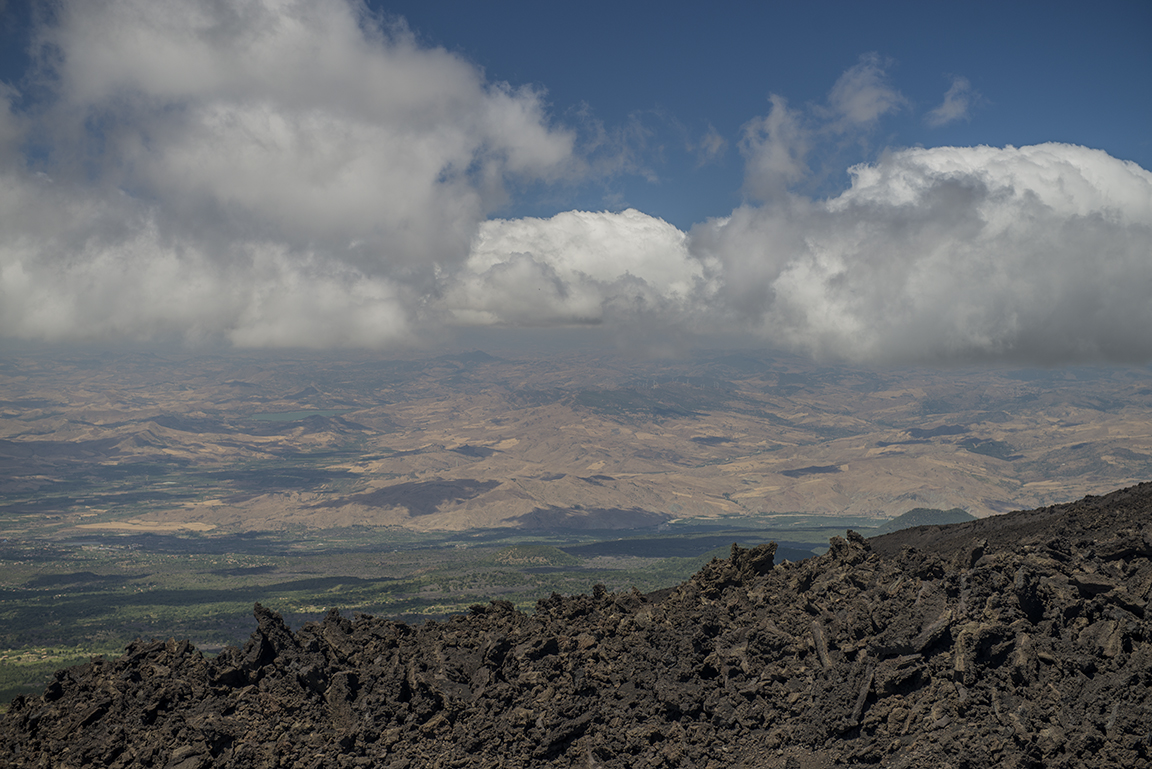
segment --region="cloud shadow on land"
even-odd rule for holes
[[[410,482],[393,485],[362,494],[354,495],[338,502],[328,503],[322,506],[334,506],[348,504],[360,504],[372,507],[401,507],[406,508],[410,517],[418,517],[437,513],[441,505],[447,502],[460,502],[472,499],[499,486],[500,481],[482,481],[470,479],[457,480]]]
[[[827,466],[811,466],[781,471],[781,475],[792,478],[800,477],[805,475],[837,473],[841,472],[840,467],[833,465]]]

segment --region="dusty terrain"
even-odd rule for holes
[[[528,615],[499,600],[447,621],[416,627],[363,615],[348,619],[336,612],[293,633],[275,613],[256,605],[258,627],[247,644],[207,660],[186,641],[140,641],[120,656],[61,671],[41,697],[18,698],[0,724],[0,760],[14,766],[319,767],[820,767],[867,764],[895,767],[1148,767],[1152,747],[1147,718],[1152,702],[1152,621],[1146,611],[1152,583],[1152,483],[1080,502],[949,526],[907,530],[872,539],[834,537],[828,554],[799,563],[774,564],[775,545],[736,549],[675,588],[648,595],[593,590],[593,595],[544,599]]]
[[[237,531],[295,526],[402,526],[415,529],[650,527],[670,519],[798,512],[891,517],[916,507],[962,508],[978,516],[1074,499],[1152,477],[1152,386],[1146,369],[900,371],[819,367],[795,358],[729,353],[702,354],[682,361],[638,361],[602,355],[493,356],[480,352],[409,360],[377,357],[160,356],[137,354],[4,356],[0,367],[0,531],[15,536],[32,524],[58,531]]]

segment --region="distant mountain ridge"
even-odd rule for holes
[[[877,527],[875,534],[883,534],[917,526],[936,525],[945,525],[973,520],[977,520],[975,516],[960,508],[954,508],[946,510],[918,507],[894,518]]]

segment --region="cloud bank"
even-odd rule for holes
[[[41,30],[39,44],[56,97],[37,117],[51,159],[38,174],[7,147],[3,169],[5,231],[0,246],[0,320],[7,335],[49,339],[170,334],[191,341],[221,340],[238,345],[378,345],[401,341],[415,334],[441,274],[461,264],[480,221],[506,201],[508,184],[556,180],[580,175],[571,132],[551,125],[538,92],[487,81],[476,67],[445,50],[422,47],[402,25],[387,25],[344,0],[212,2],[107,0],[61,4],[55,25]],[[0,141],[15,131],[8,98]]]
[[[748,121],[740,141],[749,203],[685,232],[643,212],[566,211],[547,218],[490,218],[525,184],[569,184],[599,173],[581,152],[576,131],[551,120],[543,92],[489,81],[477,67],[344,0],[216,3],[103,0],[61,4],[57,18],[39,33],[43,80],[53,95],[37,112],[14,113],[11,89],[0,92],[0,336],[42,341],[149,340],[194,345],[352,347],[415,345],[460,327],[603,326],[619,338],[662,346],[702,335],[757,334],[765,344],[829,359],[882,362],[1008,361],[1025,364],[1152,359],[1152,173],[1099,151],[1061,143],[1018,148],[962,147],[893,150],[851,169],[848,189],[819,200],[797,194],[816,146],[865,138],[883,116],[909,107],[874,54],[863,57],[834,84],[824,105],[795,108],[773,94],[768,115]],[[959,78],[941,106],[924,118],[939,125],[966,117],[974,95]],[[725,146],[714,130],[707,151]]]
[[[1152,255],[1152,175],[1141,167],[1080,146],[1049,144],[1022,148],[946,147],[889,152],[875,163],[853,167],[851,188],[823,202],[794,198],[774,206],[740,208],[727,218],[699,225],[692,232],[691,252],[720,262],[724,303],[768,340],[823,358],[863,361],[935,362],[992,360],[1050,364],[1077,361],[1146,361],[1152,358]]]

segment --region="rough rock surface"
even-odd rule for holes
[[[207,660],[186,641],[136,642],[122,656],[60,671],[42,697],[18,698],[0,724],[0,765],[59,767],[469,767],[816,767],[863,764],[897,767],[1146,767],[1152,752],[1152,620],[1145,609],[1152,585],[1152,484],[1141,484],[1106,496],[972,523],[909,530],[870,540],[833,538],[828,554],[797,564],[773,564],[774,545],[765,545],[713,562],[683,585],[656,594],[608,593],[546,599],[529,615],[498,601],[444,622],[412,626],[362,615],[350,620],[335,612],[293,634],[276,614],[256,605],[258,628],[246,645]]]

